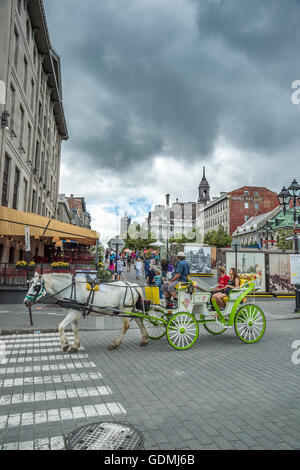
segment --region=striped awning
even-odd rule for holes
[[[10,236],[25,237],[25,227],[29,227],[30,232],[30,236],[44,238],[53,238],[53,241],[62,240],[68,240],[73,241],[87,245],[95,245],[100,236],[96,231],[91,230],[44,217],[31,213],[27,213],[0,206],[0,236]]]

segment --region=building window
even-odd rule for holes
[[[37,54],[36,48],[34,45],[33,54],[33,60],[34,66],[36,66],[36,62]]]
[[[24,82],[23,84],[24,92],[27,93],[27,88],[28,72],[28,62],[25,56],[24,57]]]
[[[14,61],[14,65],[17,70],[18,63],[19,51],[19,34],[16,28],[15,28],[14,32],[15,38],[15,46]]]
[[[11,102],[10,119],[10,123],[12,130],[14,126],[15,110],[16,93],[14,88],[12,84],[10,88],[11,98]]]
[[[20,182],[20,171],[16,166],[15,173],[14,187],[13,196],[13,203],[12,207],[13,209],[17,209],[18,203],[19,184]]]
[[[27,205],[28,189],[28,182],[24,177],[24,200],[23,209],[25,213],[27,210]]]
[[[244,191],[244,195],[247,196],[249,195],[249,193],[246,189],[246,191]]]
[[[254,191],[254,195],[255,197],[259,197],[259,192],[258,191]]]
[[[30,25],[29,20],[27,20],[26,25],[26,32],[27,42],[29,45],[30,37]]]
[[[249,207],[249,205],[246,201],[245,205],[245,209],[248,209]]]
[[[35,213],[36,211],[36,192],[37,191],[33,190],[32,201],[32,212]]]
[[[8,190],[9,184],[10,164],[10,159],[6,154],[5,158],[4,167],[3,179],[2,192],[2,205],[7,207],[8,205]]]
[[[259,209],[259,205],[260,204],[256,203],[255,202],[254,207],[257,211]]]
[[[39,172],[39,141],[37,141],[36,146],[35,161],[34,168],[34,172],[37,176]]]
[[[245,222],[249,220],[249,216],[247,215],[245,215]]]
[[[29,123],[28,126],[28,134],[27,151],[27,161],[31,161],[31,139],[32,129]]]
[[[21,105],[20,108],[20,140],[19,145],[20,143],[20,149],[23,148],[23,143],[24,125],[24,117],[25,115],[24,110]]]
[[[31,107],[32,111],[34,107],[34,97],[35,85],[33,79],[31,82]]]

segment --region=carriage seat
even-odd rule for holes
[[[228,301],[229,297],[227,295],[226,297],[222,297],[224,298],[222,299],[225,304],[226,305]],[[242,287],[244,285],[246,281],[243,279],[241,280],[240,281],[240,286],[238,287]],[[246,300],[245,298],[244,301]]]

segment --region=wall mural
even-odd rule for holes
[[[265,257],[263,253],[258,253],[238,252],[237,257],[237,268],[239,275],[243,275],[244,278],[247,278],[247,275],[252,275],[256,277],[256,283],[257,291],[265,292],[266,288],[265,277]],[[226,252],[226,263],[227,275],[231,267],[235,267],[235,252]]]
[[[211,248],[207,247],[191,245],[184,245],[184,251],[186,256],[186,260],[190,266],[191,274],[211,274]]]

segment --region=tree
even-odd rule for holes
[[[232,237],[228,234],[227,233],[222,225],[220,225],[217,231],[213,231],[206,234],[204,238],[204,243],[208,245],[215,246],[220,248],[222,247],[226,247],[230,246],[232,241]]]
[[[287,242],[286,238],[289,237],[293,236],[293,229],[280,229],[278,232],[277,246],[280,250],[284,251],[293,249],[293,240],[288,240]]]

